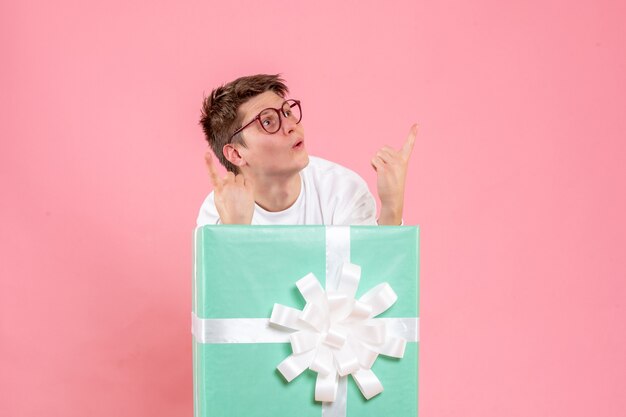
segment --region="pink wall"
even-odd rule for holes
[[[368,160],[384,143],[400,147],[413,120],[421,124],[409,174],[405,222],[422,226],[422,307],[420,413],[422,417],[468,416],[622,416],[626,407],[626,260],[626,170],[626,54],[623,1],[475,1],[395,2],[393,9],[374,2],[312,2],[308,5],[278,1],[159,3],[146,1],[48,2],[3,2],[0,8],[1,75],[0,232],[0,416],[188,416],[192,414],[190,310],[191,234],[199,205],[209,189],[203,161],[205,146],[197,121],[203,92],[237,76],[260,72],[282,72],[302,105],[310,153],[340,162],[362,174],[374,191],[376,179]]]

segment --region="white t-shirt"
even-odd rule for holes
[[[278,212],[268,212],[256,204],[251,224],[258,225],[376,225],[376,203],[365,181],[356,173],[338,164],[316,157],[310,156],[308,165],[300,172],[301,182],[301,191],[295,203],[285,210]],[[221,223],[214,201],[214,192],[211,192],[202,204],[197,220],[197,226]]]

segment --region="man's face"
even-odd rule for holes
[[[309,160],[304,141],[304,131],[302,123],[297,124],[292,119],[283,117],[281,112],[281,126],[277,133],[271,134],[266,132],[257,121],[242,131],[243,137],[247,147],[235,146],[246,163],[246,168],[256,177],[279,176],[288,176],[298,172],[308,165]],[[255,118],[259,113],[268,108],[280,109],[285,100],[274,92],[268,91],[254,97],[241,105],[238,111],[242,116],[243,126]]]

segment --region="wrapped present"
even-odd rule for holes
[[[417,405],[419,312],[418,275],[418,228],[407,226],[250,226],[220,225],[198,227],[195,233],[195,245],[192,318],[195,416],[314,417],[417,416]]]

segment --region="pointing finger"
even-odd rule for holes
[[[214,187],[218,187],[220,185],[220,181],[217,170],[214,163],[213,158],[210,151],[205,152],[205,158],[206,164],[209,174],[209,178],[213,186]]]
[[[414,124],[411,128],[408,136],[402,148],[401,152],[404,158],[408,159],[414,147],[415,142],[417,133],[417,124]]]

